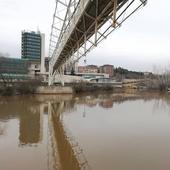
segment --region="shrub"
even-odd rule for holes
[[[22,83],[18,84],[16,89],[17,93],[22,95],[25,94],[35,94],[37,88],[41,83],[42,82],[35,80],[31,80],[33,81],[20,82]]]
[[[75,93],[86,92],[91,92],[100,91],[98,90],[106,91],[113,90],[113,86],[108,84],[96,84],[81,82],[82,83],[77,83],[73,84],[73,88],[75,92]]]
[[[0,95],[5,96],[10,96],[15,94],[15,88],[13,86],[9,86],[5,87],[4,86],[0,88]]]

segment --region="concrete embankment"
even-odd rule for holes
[[[73,89],[71,87],[67,87],[55,86],[41,86],[37,88],[36,93],[37,94],[72,94],[73,93]]]

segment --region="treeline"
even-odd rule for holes
[[[120,79],[126,78],[127,79],[143,79],[145,76],[143,72],[131,71],[127,70],[129,69],[123,69],[125,68],[117,67],[119,68],[115,68],[114,71],[115,76]]]

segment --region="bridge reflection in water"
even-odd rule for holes
[[[49,170],[58,170],[56,169],[63,170],[89,170],[90,168],[81,148],[74,138],[68,131],[64,126],[62,119],[62,113],[66,107],[66,103],[63,101],[57,103],[53,103],[49,102],[48,105],[48,113],[49,137],[48,142],[50,142],[50,144],[48,144],[48,149],[49,153],[48,158],[48,166]]]
[[[145,102],[152,101],[151,108],[154,112],[151,114],[159,114],[159,116],[163,116],[163,113],[170,113],[170,98],[169,94],[165,95],[148,93],[137,94],[132,92],[125,94],[101,94],[74,96],[69,95],[57,96],[44,96],[24,97],[24,96],[5,98],[0,98],[0,140],[5,139],[5,142],[1,142],[0,149],[1,154],[0,161],[0,169],[10,169],[9,166],[13,169],[21,170],[26,169],[29,161],[30,164],[29,169],[44,170],[82,170],[91,169],[89,166],[88,161],[90,162],[90,166],[94,168],[96,167],[93,163],[96,157],[90,157],[89,150],[89,146],[84,145],[83,149],[87,153],[88,162],[86,159],[80,146],[68,131],[64,123],[67,113],[79,112],[79,107],[83,112],[83,116],[87,113],[86,120],[90,120],[92,118],[88,114],[89,108],[98,107],[106,110],[106,114],[108,110],[112,111],[116,104],[119,104],[124,102],[137,100]],[[8,162],[3,160],[7,160],[10,162],[15,162],[15,164],[8,164]],[[103,160],[102,164],[107,166],[106,162]],[[81,127],[81,123],[79,122],[77,127]],[[17,156],[13,157],[15,151]],[[161,117],[164,119],[168,120],[166,117]],[[168,134],[168,129],[164,129],[165,130]],[[48,169],[46,166],[48,161]],[[45,157],[44,154],[48,153]],[[131,152],[127,153],[131,155]],[[96,169],[99,169],[97,165]]]
[[[38,148],[40,144],[44,144],[45,140],[47,143],[47,148],[48,156],[47,154],[48,164],[48,170],[73,170],[90,169],[88,163],[83,154],[83,151],[73,137],[68,133],[64,127],[62,119],[62,113],[67,110],[74,108],[74,102],[72,99],[72,95],[54,96],[44,96],[38,95],[40,96],[28,97],[18,97],[4,98],[0,100],[0,135],[3,136],[6,130],[6,124],[9,120],[14,119],[18,120],[18,134],[18,147],[22,147],[24,151],[24,149],[30,147],[37,147]],[[48,115],[48,131],[47,138],[45,133],[46,131],[47,113]],[[19,159],[20,154],[17,158]]]

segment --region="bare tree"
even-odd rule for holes
[[[170,86],[170,69],[164,68],[163,68],[160,66],[154,66],[153,69],[154,74],[154,78],[150,80],[149,85],[150,88],[158,89],[162,91],[167,90]]]

